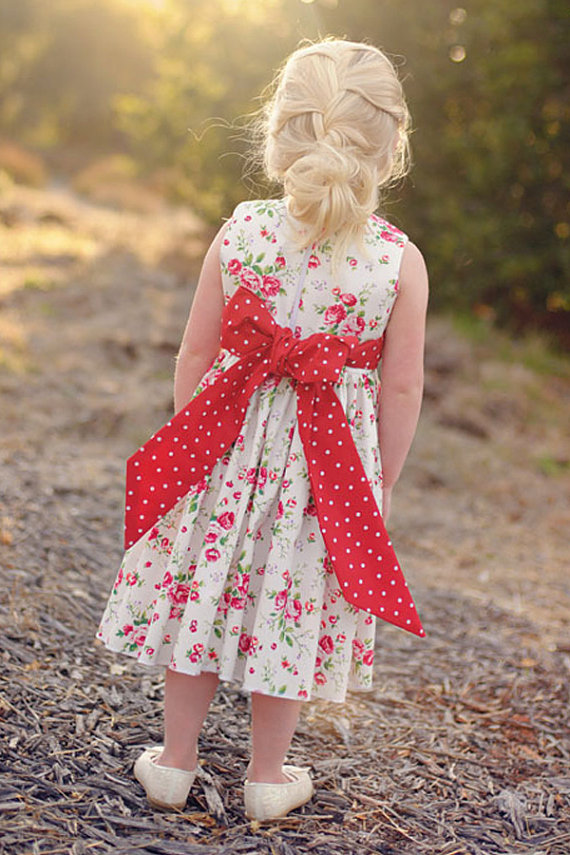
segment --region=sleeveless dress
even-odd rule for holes
[[[217,672],[221,680],[237,683],[243,690],[299,700],[315,698],[343,702],[348,690],[369,690],[372,685],[376,617],[356,608],[342,597],[320,531],[297,425],[296,393],[289,378],[269,376],[252,396],[238,438],[205,478],[190,489],[182,500],[125,553],[96,636],[110,649],[137,658],[141,664],[166,666],[183,673]],[[237,206],[226,230],[219,258],[226,303],[240,287],[249,289],[263,299],[277,324],[290,328],[297,339],[317,333],[356,335],[361,342],[382,336],[397,296],[399,267],[407,236],[375,214],[369,220],[362,246],[352,245],[333,273],[331,239],[301,251],[296,247],[285,200],[246,201]],[[382,478],[377,429],[379,382],[376,370],[344,367],[335,387],[379,510],[382,506]],[[198,395],[236,363],[236,356],[222,349],[194,392]]]

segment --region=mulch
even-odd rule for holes
[[[366,855],[566,855],[570,850],[570,731],[568,722],[570,645],[547,650],[533,621],[478,598],[415,582],[414,592],[428,636],[424,641],[384,624],[378,626],[374,691],[349,694],[345,705],[317,701],[306,703],[287,760],[311,767],[317,791],[311,802],[268,827],[245,819],[241,792],[249,748],[249,697],[235,685],[220,685],[200,738],[201,769],[184,811],[167,813],[152,810],[132,775],[132,764],[143,746],[161,741],[163,673],[112,655],[94,642],[94,635],[119,559],[124,456],[148,435],[146,419],[158,424],[170,405],[172,362],[179,330],[169,282],[142,268],[132,255],[111,252],[97,260],[86,274],[49,298],[28,291],[10,298],[5,308],[32,323],[33,369],[24,379],[0,370],[3,445],[0,450],[0,852],[12,855],[80,855],[104,853],[174,855],[259,853],[263,855]],[[121,315],[131,324],[122,339],[112,324]]]
[[[72,572],[66,545],[61,545],[61,567],[70,566],[56,599],[51,586],[21,571],[2,610],[3,638],[0,683],[0,793],[1,853],[67,853],[220,853],[266,853],[270,855],[363,853],[447,855],[563,855],[570,850],[570,735],[568,725],[568,650],[540,655],[532,644],[533,626],[488,604],[474,604],[461,596],[428,589],[417,593],[429,637],[422,641],[382,624],[378,629],[374,691],[349,694],[345,705],[315,700],[304,705],[288,761],[311,767],[317,791],[311,802],[269,827],[248,821],[243,815],[242,788],[249,747],[249,696],[231,684],[220,684],[200,739],[201,769],[184,811],[169,813],[152,810],[130,770],[142,746],[161,742],[162,669],[144,669],[129,659],[115,657],[92,640],[105,593],[76,587],[83,559],[79,556]],[[61,535],[56,526],[45,546],[49,552]]]

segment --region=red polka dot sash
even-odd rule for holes
[[[295,339],[290,329],[277,325],[262,298],[240,286],[223,311],[221,345],[240,359],[171,419],[127,461],[125,529],[125,548],[130,548],[198,482],[209,473],[237,438],[253,393],[269,375],[291,378],[297,394],[297,418],[320,528],[342,595],[350,604],[417,635],[425,634],[357,451],[341,404],[333,388],[344,366],[374,369],[380,361],[383,338],[362,342],[356,337],[317,333],[302,339]]]

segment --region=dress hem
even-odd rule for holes
[[[312,701],[325,701],[339,704],[346,703],[348,693],[365,694],[373,691],[373,686],[358,688],[347,688],[345,697],[331,697],[313,692],[306,697],[302,697],[285,694],[268,692],[256,687],[251,687],[245,684],[236,677],[225,675],[218,670],[201,667],[198,671],[189,671],[178,668],[171,668],[170,663],[158,662],[143,662],[136,651],[130,652],[119,647],[115,647],[105,640],[97,636],[96,641],[112,653],[119,653],[137,662],[141,667],[160,668],[168,668],[176,673],[185,674],[189,676],[198,676],[202,673],[216,673],[221,682],[231,685],[246,694],[256,693],[272,697],[298,701],[305,703]]]

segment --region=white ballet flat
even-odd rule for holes
[[[291,765],[282,765],[283,773],[291,780],[285,783],[248,782],[247,777],[244,784],[245,816],[249,818],[262,822],[285,816],[288,812],[306,803],[312,796],[314,792],[313,784],[309,774],[309,767],[299,767]]]
[[[161,744],[147,749],[139,756],[134,765],[134,775],[145,790],[147,798],[150,804],[156,807],[168,809],[183,809],[185,805],[191,787],[194,782],[198,770],[198,766],[192,771],[188,771],[160,765],[155,761],[164,749]]]

